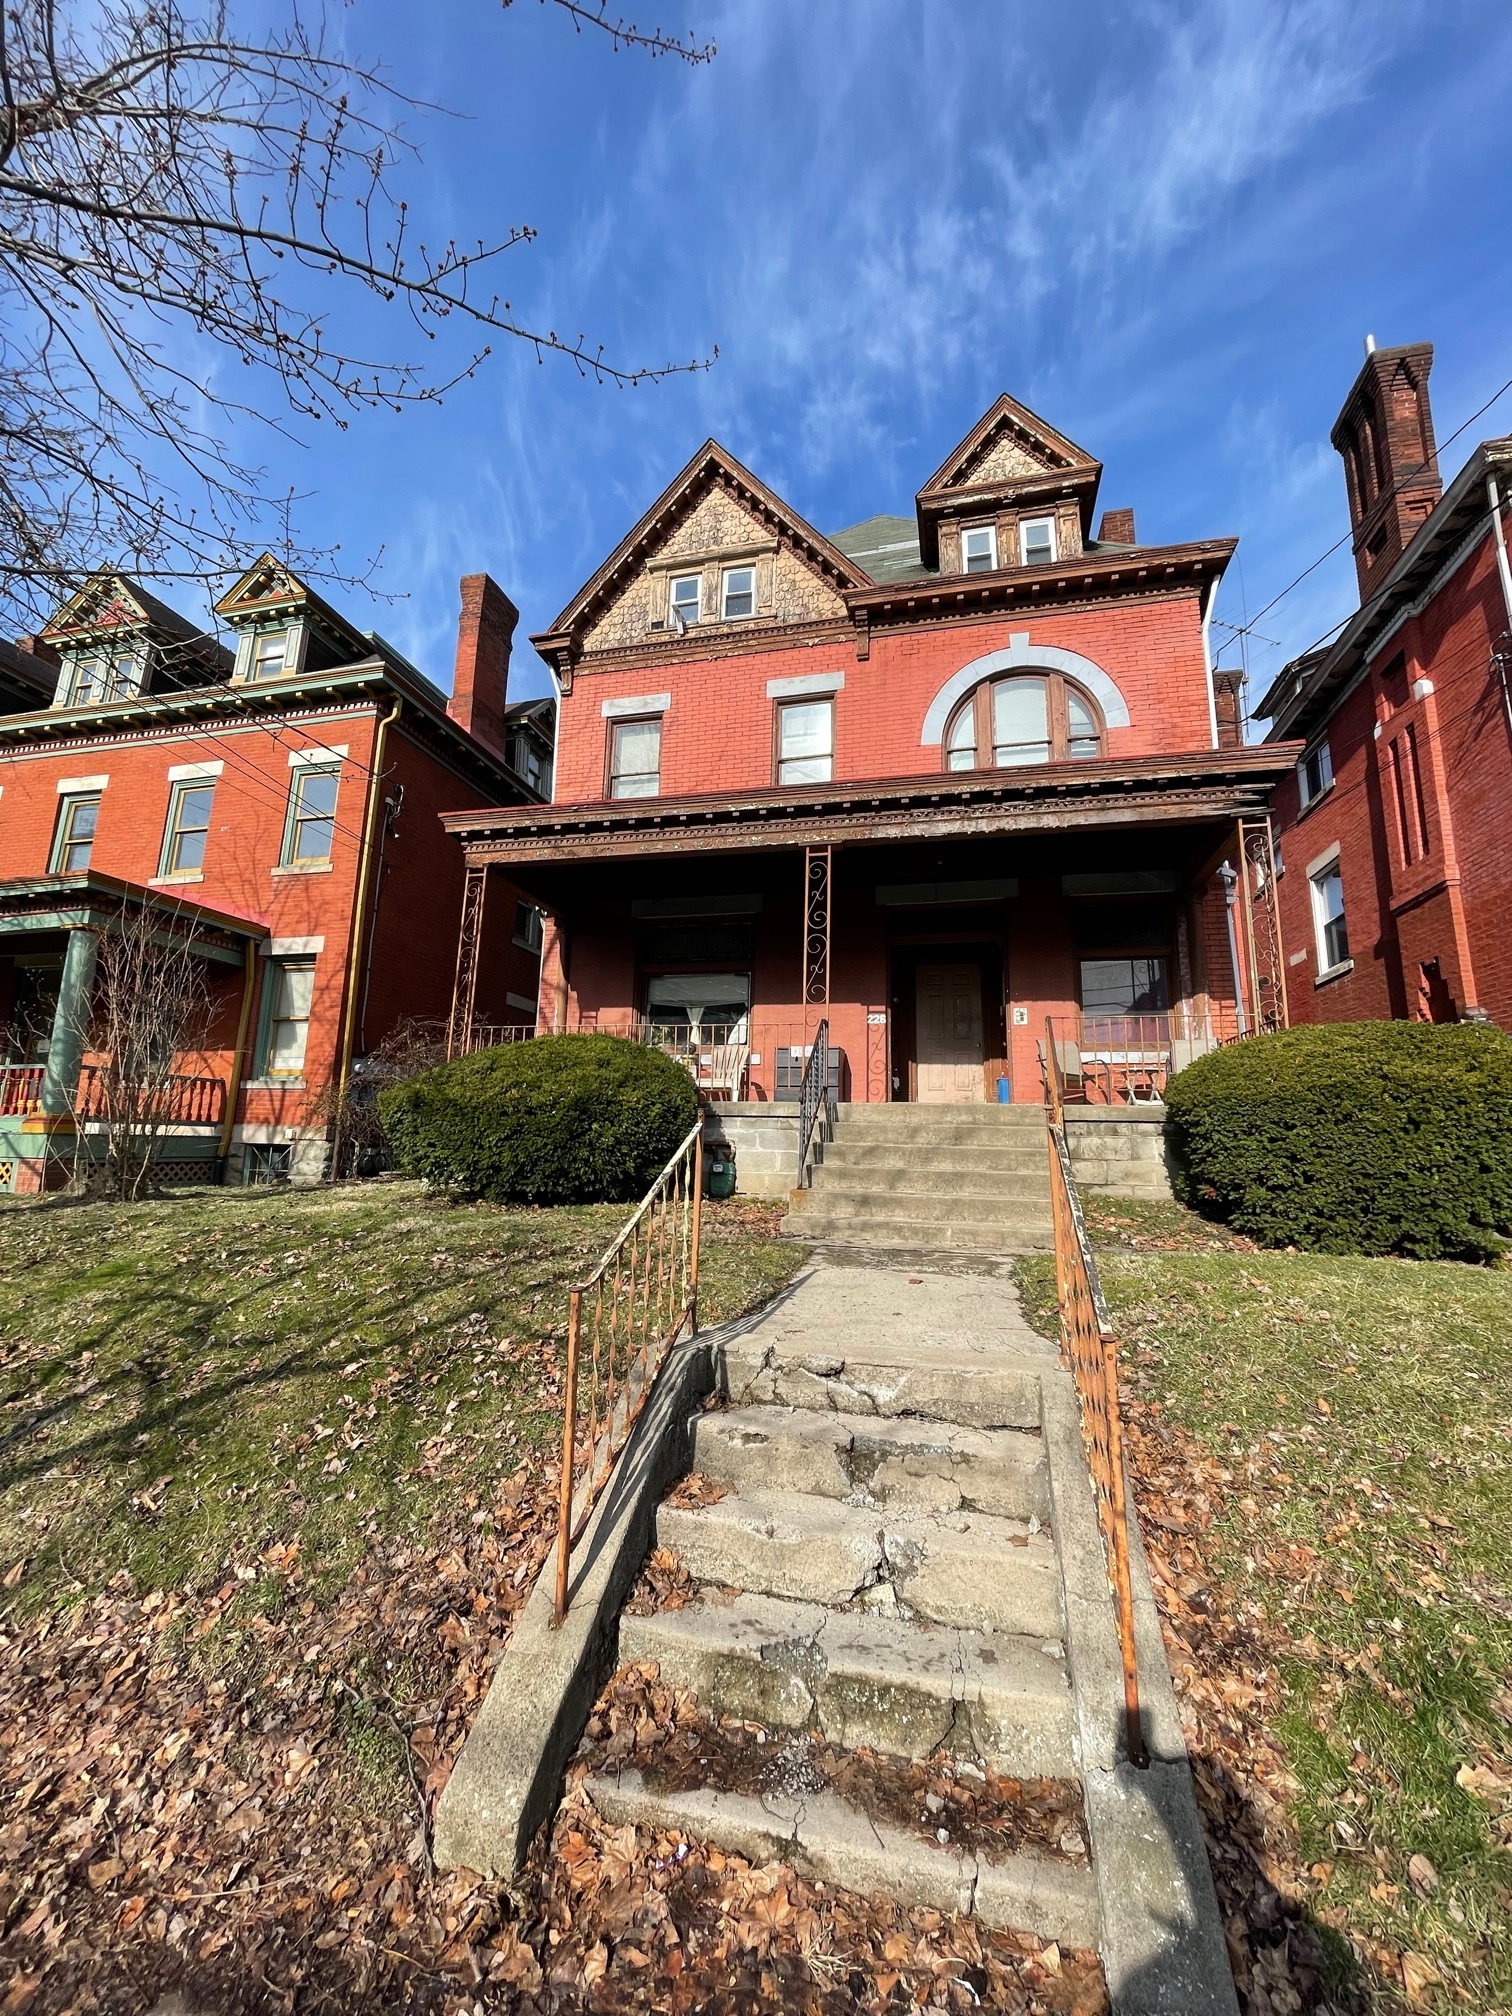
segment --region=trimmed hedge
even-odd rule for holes
[[[608,1034],[542,1037],[489,1049],[444,1064],[379,1093],[379,1111],[400,1168],[407,1174],[495,1202],[555,1203],[638,1200],[693,1126],[698,1112],[698,1094],[688,1071],[661,1052]]]
[[[1173,1077],[1166,1090],[1167,1132],[1179,1197],[1266,1244],[1321,1252],[1485,1260],[1503,1250],[1500,1236],[1512,1231],[1512,1038],[1492,1027],[1400,1021],[1298,1027],[1210,1053]]]

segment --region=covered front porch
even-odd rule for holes
[[[86,1182],[104,1168],[112,1129],[126,1123],[149,1133],[158,1180],[218,1181],[236,1097],[234,1079],[255,972],[257,945],[268,936],[265,925],[209,909],[177,895],[90,872],[0,882],[0,1192],[37,1193],[81,1175]],[[132,1042],[101,1023],[101,944],[130,937],[149,947],[177,946],[196,970],[194,1042],[178,1047],[173,1002],[134,1004]]]
[[[1101,763],[863,787],[811,787],[781,793],[458,815],[447,821],[466,847],[472,900],[465,908],[452,1027],[454,1050],[491,1040],[492,1005],[478,1000],[476,928],[495,866],[546,915],[538,1030],[598,1029],[656,1042],[684,1055],[712,1102],[780,1105],[795,1098],[809,1044],[825,1020],[832,1050],[831,1095],[840,1101],[1039,1102],[1041,1044],[1051,1047],[1072,1102],[1130,1105],[1158,1102],[1167,1075],[1212,1045],[1285,1019],[1283,961],[1267,953],[1268,793],[1278,766],[1272,751],[1237,750],[1127,765]]]

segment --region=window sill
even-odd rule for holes
[[[302,862],[280,863],[272,868],[271,874],[276,877],[333,873],[334,863],[330,861],[306,863]]]
[[[1354,971],[1355,961],[1350,958],[1322,971],[1315,976],[1314,984],[1315,988],[1320,988],[1346,976]]]
[[[306,1080],[301,1076],[297,1077],[249,1078],[242,1081],[242,1091],[290,1091],[306,1089]]]
[[[1300,804],[1297,816],[1298,823],[1307,817],[1318,807],[1325,803],[1334,791],[1336,780],[1331,780],[1319,793],[1305,804]]]
[[[147,886],[157,888],[202,883],[205,879],[203,871],[188,871],[151,877]]]

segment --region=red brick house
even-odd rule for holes
[[[328,1152],[320,1101],[399,1023],[447,1016],[463,887],[462,861],[437,820],[440,811],[532,801],[548,790],[552,724],[539,702],[511,708],[506,693],[514,608],[485,576],[463,582],[463,628],[450,700],[378,637],[364,634],[267,555],[216,606],[235,649],[203,633],[134,582],[108,573],[88,582],[37,638],[0,653],[0,1189],[33,1187],[56,1178],[78,1131],[99,1125],[99,1066],[89,1054],[89,1001],[101,940],[146,909],[163,933],[187,935],[208,970],[212,1023],[199,1054],[184,1062],[166,1157],[171,1173],[249,1180],[271,1174],[318,1175]],[[498,1023],[533,1019],[539,972],[538,919],[501,905],[482,944],[479,1008]]]
[[[1512,1027],[1512,586],[1502,512],[1512,475],[1512,439],[1482,442],[1445,491],[1439,475],[1428,387],[1432,345],[1370,350],[1331,435],[1344,464],[1361,605],[1334,643],[1287,664],[1256,710],[1271,722],[1268,741],[1303,740],[1303,753],[1278,786],[1274,803],[1282,873],[1278,893],[1292,1019],[1299,1021],[1489,1018]]]
[[[1232,681],[1214,692],[1206,619],[1235,541],[1140,544],[1131,511],[1105,511],[1093,536],[1100,463],[1005,395],[918,491],[915,511],[824,536],[714,441],[702,448],[535,643],[560,693],[553,805],[455,813],[444,822],[463,841],[475,889],[494,871],[510,877],[547,915],[540,1026],[684,1034],[710,1089],[729,1101],[790,1098],[818,1017],[828,1016],[840,1096],[861,1101],[1040,1099],[1037,1046],[1052,1021],[1074,1081],[1103,1096],[1158,1093],[1168,1064],[1221,1032],[1278,1015],[1276,976],[1258,971],[1244,876],[1232,927],[1218,870],[1262,842],[1268,791],[1293,760],[1286,750],[1239,747]],[[470,945],[463,934],[458,1013],[467,1017]]]

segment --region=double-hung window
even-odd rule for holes
[[[834,731],[834,706],[832,698],[826,698],[781,703],[777,709],[777,782],[784,785],[831,782],[833,775]]]
[[[83,873],[89,868],[101,799],[99,792],[65,794],[60,800],[50,873]]]
[[[996,528],[990,525],[966,528],[962,535],[962,569],[966,573],[995,570],[998,564]]]
[[[609,797],[614,798],[641,798],[658,796],[660,787],[661,719],[656,718],[616,721],[611,724],[609,762]]]
[[[270,1079],[301,1077],[304,1069],[313,996],[314,960],[272,960],[267,978],[267,1005],[261,1076]]]
[[[158,875],[164,877],[195,874],[203,869],[214,794],[214,783],[178,782],[172,788]]]
[[[80,707],[103,703],[127,697],[139,689],[139,657],[134,651],[84,657],[76,662],[73,673],[69,704]]]
[[[670,618],[674,628],[680,632],[699,621],[701,605],[701,575],[693,574],[673,577],[670,584]]]
[[[1342,878],[1339,863],[1336,858],[1310,876],[1320,975],[1346,964],[1350,958]]]
[[[516,901],[514,943],[537,954],[542,949],[542,913],[533,905],[523,901]]]
[[[1055,525],[1053,518],[1040,518],[1020,521],[1021,560],[1024,565],[1053,563],[1057,556]]]
[[[1298,763],[1297,770],[1301,808],[1305,810],[1322,796],[1333,783],[1330,747],[1326,737],[1308,750]]]
[[[288,630],[280,629],[261,632],[255,636],[251,649],[246,677],[254,682],[281,676],[286,667],[289,637]]]
[[[755,613],[755,569],[752,565],[724,569],[722,580],[721,614],[725,621],[752,617]]]
[[[339,768],[301,764],[293,772],[282,859],[283,866],[323,865],[331,861],[335,827],[335,813],[339,782]]]

